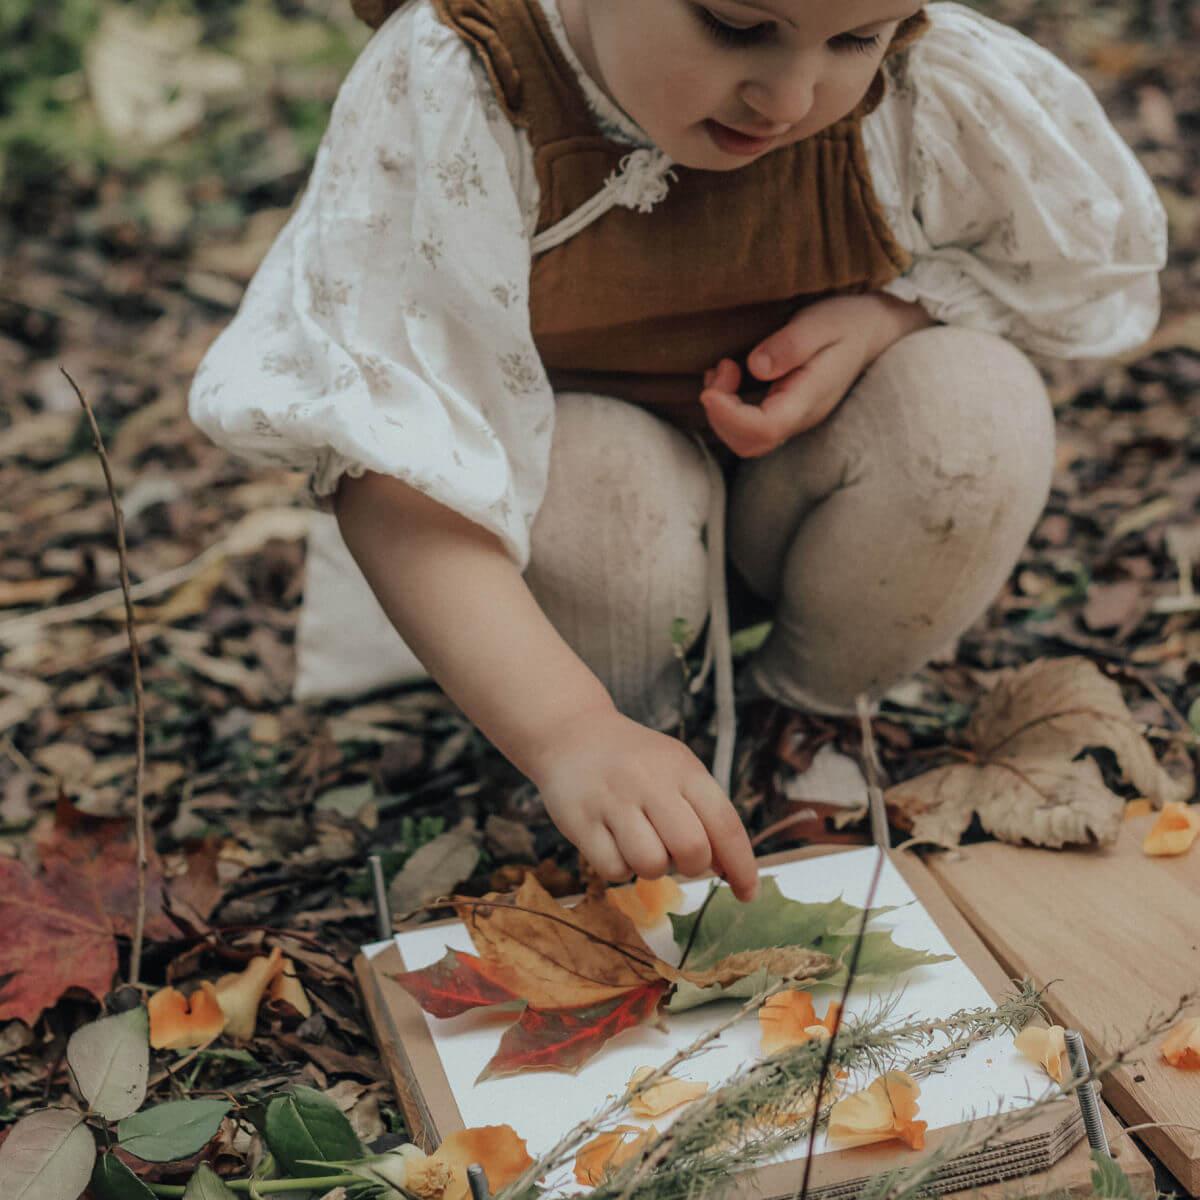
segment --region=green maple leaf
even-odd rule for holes
[[[728,886],[719,887],[709,903],[687,959],[687,968],[701,971],[738,952],[798,945],[830,955],[837,962],[834,970],[819,981],[824,987],[844,984],[863,910],[842,900],[808,903],[789,899],[781,893],[773,876],[763,876],[756,900],[746,904],[738,902]],[[890,978],[910,969],[953,959],[954,955],[940,955],[896,945],[890,932],[872,931],[865,935],[855,977],[866,980]],[[747,998],[776,980],[763,968],[729,986],[714,985],[702,988],[681,980],[666,1007],[670,1012],[680,1012],[718,999]],[[684,915],[670,914],[674,937],[681,950],[689,944],[700,912]],[[893,910],[895,906],[873,908],[871,918]]]

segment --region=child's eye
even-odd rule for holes
[[[831,40],[831,45],[840,50],[848,50],[854,52],[867,53],[873,50],[880,44],[881,37],[878,33],[867,37],[861,37],[846,33]]]
[[[697,11],[704,25],[717,40],[727,45],[740,46],[752,45],[763,41],[770,35],[771,27],[770,23],[761,23],[747,27],[732,26],[722,21],[704,7],[697,7]]]
[[[730,25],[719,19],[708,9],[698,6],[697,11],[704,25],[713,37],[724,44],[741,47],[760,43],[770,36],[773,28],[771,23],[760,23],[753,26],[741,27]],[[861,37],[846,33],[833,38],[830,43],[836,50],[866,53],[876,48],[881,41],[879,33],[868,37]]]

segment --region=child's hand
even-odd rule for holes
[[[634,874],[651,880],[667,873],[672,861],[683,876],[697,876],[711,868],[727,879],[739,901],[752,900],[757,891],[757,868],[748,835],[733,805],[705,767],[683,742],[639,724],[613,709],[566,722],[553,731],[553,738],[531,775],[552,820],[604,879],[617,883]]]
[[[761,404],[745,403],[737,394],[743,380],[738,364],[726,358],[706,374],[701,400],[713,431],[741,458],[766,456],[793,437],[822,423],[835,409],[865,368],[903,335],[935,323],[919,305],[902,302],[881,292],[857,296],[838,296],[807,306],[748,355],[749,369],[762,381],[773,381]],[[769,355],[770,366],[761,365],[761,355]]]

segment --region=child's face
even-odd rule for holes
[[[607,94],[670,157],[685,167],[724,171],[745,166],[764,153],[815,134],[850,113],[866,93],[898,24],[921,7],[919,0],[653,0],[559,0],[568,34],[586,69]],[[769,137],[769,141],[732,143],[714,124]]]

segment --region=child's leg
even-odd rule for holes
[[[1001,338],[954,327],[932,327],[900,340],[871,365],[829,420],[762,459],[740,462],[730,491],[729,554],[753,590],[777,605],[772,633],[748,667],[752,682],[767,695],[795,708],[850,713],[860,691],[877,698],[951,642],[987,609],[1014,565],[1047,499],[1053,466],[1053,415],[1041,377],[1023,353]]]
[[[683,677],[670,640],[673,619],[684,618],[691,632],[687,646],[701,633],[708,611],[704,530],[708,516],[710,486],[701,450],[687,436],[645,410],[617,399],[583,393],[558,394],[547,491],[531,531],[531,558],[524,580],[560,635],[607,686],[620,712],[655,729],[668,730],[678,719]]]

